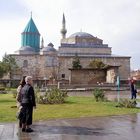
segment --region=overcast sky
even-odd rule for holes
[[[140,7],[140,0],[0,0],[0,59],[4,54],[5,52],[9,54],[13,53],[21,47],[21,33],[24,29],[30,18],[31,10],[33,19],[41,35],[44,38],[45,46],[51,42],[55,45],[56,49],[60,44],[61,35],[60,32],[62,20],[62,15],[64,11],[66,19],[67,36],[80,31],[87,32],[102,39],[104,43],[109,45],[109,47],[112,47],[112,53],[118,55],[122,55],[131,56],[131,69],[140,69]]]

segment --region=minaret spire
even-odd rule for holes
[[[66,32],[67,34],[66,26],[66,22],[64,13],[63,13],[62,26],[61,32],[62,36],[62,39],[66,38]]]
[[[41,45],[41,49],[44,48],[44,40],[42,36]]]
[[[66,21],[65,20],[65,16],[63,12],[63,18],[62,22],[65,26]]]

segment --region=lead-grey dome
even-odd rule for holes
[[[94,36],[88,33],[84,32],[77,32],[73,34],[69,37],[71,38],[76,37],[80,37],[85,38],[83,37],[88,38],[94,37]]]
[[[54,46],[51,42],[47,45],[53,47]]]
[[[20,49],[15,52],[15,53],[20,54],[36,54],[36,53],[34,49],[35,48],[33,48],[29,46],[22,46]]]
[[[35,51],[32,47],[28,46],[23,46],[18,50],[21,51],[26,51],[31,52],[35,52]]]
[[[40,51],[47,52],[56,52],[56,49],[52,46],[55,46],[51,43],[49,43],[47,47],[45,47]]]

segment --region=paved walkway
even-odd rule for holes
[[[132,115],[117,116],[103,117],[82,118],[76,119],[62,119],[43,122],[44,121],[36,122],[34,123],[33,128],[35,132],[28,134],[30,133],[23,133],[17,128],[17,124],[13,123],[0,123],[0,140],[139,140],[140,138],[140,114],[134,114]]]

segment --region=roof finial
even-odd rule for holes
[[[32,17],[32,10],[31,12],[31,19]]]

